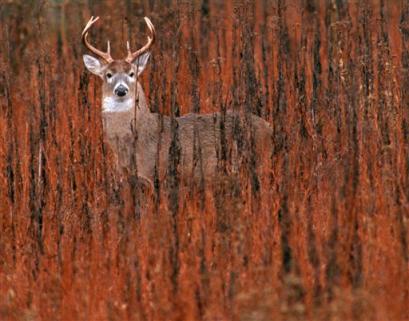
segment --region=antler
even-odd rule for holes
[[[99,18],[100,17],[93,18],[95,17],[91,17],[84,29],[82,33],[82,40],[85,46],[91,51],[98,56],[102,58],[108,63],[114,62],[113,61],[113,59],[110,54],[110,43],[108,40],[107,45],[107,51],[106,53],[99,50],[94,47],[89,43],[87,38],[89,30],[92,26]]]
[[[155,40],[155,29],[151,21],[148,17],[144,17],[146,23],[150,31],[151,35],[152,36],[148,36],[148,41],[143,47],[136,51],[132,53],[130,47],[129,40],[127,43],[127,47],[128,55],[126,59],[125,60],[130,63],[134,61],[137,57],[148,51],[153,44]]]

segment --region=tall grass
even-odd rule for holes
[[[409,191],[409,5],[404,1],[207,1],[162,1],[47,1],[3,1],[0,7],[0,320],[402,320],[409,319],[408,225]],[[223,136],[217,149],[221,167],[215,183],[193,182],[179,175],[180,144],[177,126],[173,125],[167,179],[156,182],[153,191],[139,186],[135,174],[121,175],[114,170],[109,147],[104,144],[100,113],[100,81],[83,69],[80,32],[91,15],[103,17],[91,36],[100,48],[110,39],[116,59],[125,54],[125,41],[129,38],[133,47],[146,41],[142,16],[149,16],[156,26],[158,37],[149,67],[141,79],[152,110],[173,118],[190,112],[210,113],[236,109],[240,115],[240,123],[232,137]],[[267,120],[274,129],[273,147],[269,159],[258,159],[246,117],[252,112]],[[230,175],[233,145],[244,163],[239,172]],[[195,157],[200,161],[199,145]]]

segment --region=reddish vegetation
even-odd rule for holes
[[[408,222],[409,190],[409,4],[405,1],[221,1],[185,2],[168,5],[146,1],[140,6],[125,0],[103,5],[91,0],[87,7],[75,1],[46,1],[17,1],[0,5],[0,320],[409,320]],[[241,141],[244,165],[238,174],[225,175],[222,170],[214,186],[204,186],[179,177],[177,152],[171,149],[169,178],[153,191],[139,188],[134,175],[120,177],[113,170],[109,149],[103,143],[100,113],[100,82],[86,72],[82,62],[81,30],[91,14],[103,17],[91,35],[100,48],[108,36],[112,43],[114,58],[125,54],[125,42],[130,34],[133,44],[145,42],[143,15],[151,17],[159,34],[151,62],[142,80],[152,110],[168,115],[235,109],[260,115],[274,126],[273,147],[270,159],[258,159],[252,154],[250,129],[243,128],[238,135],[220,143],[219,149],[229,151],[232,140]],[[221,154],[221,162],[229,169],[229,153]]]

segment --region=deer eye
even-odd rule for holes
[[[132,78],[133,78],[135,74],[136,73],[132,72],[128,75]]]
[[[112,77],[112,73],[108,72],[106,75],[106,76],[108,79]]]

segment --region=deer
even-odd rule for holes
[[[84,54],[83,61],[88,71],[102,79],[102,121],[104,137],[114,155],[116,166],[119,170],[131,171],[137,171],[137,176],[148,185],[153,186],[155,180],[164,180],[169,170],[169,153],[176,129],[180,148],[178,171],[182,177],[201,177],[206,180],[210,180],[215,177],[217,169],[221,163],[222,155],[221,140],[230,140],[240,120],[237,111],[218,112],[207,114],[190,113],[179,117],[164,116],[150,111],[144,92],[138,80],[147,65],[156,36],[156,32],[154,26],[148,17],[144,17],[149,33],[146,44],[136,51],[132,51],[127,40],[127,55],[125,59],[114,60],[110,53],[110,43],[107,41],[107,51],[104,52],[94,47],[88,40],[89,30],[100,17],[91,17],[82,32],[82,42],[96,57]],[[258,154],[271,154],[272,146],[272,128],[267,121],[251,113],[247,120],[252,129],[253,147]],[[237,146],[226,152],[234,158],[238,159],[240,141],[236,140],[232,146]],[[195,157],[195,151],[201,155]]]

